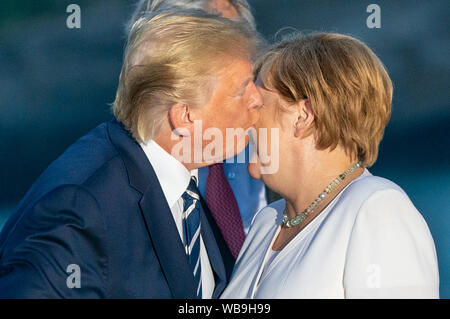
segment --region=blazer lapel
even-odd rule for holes
[[[163,271],[174,298],[197,298],[195,280],[192,272],[189,266],[189,261],[181,242],[179,234],[170,211],[158,182],[154,179],[139,203],[154,247]]]
[[[234,264],[234,260],[221,234],[219,229],[214,220],[205,202],[201,197],[202,214],[201,215],[201,232],[212,268],[216,275],[215,287],[212,298],[214,299],[218,298],[225,288],[231,276],[231,274]]]
[[[202,210],[201,219],[201,233],[204,244],[205,244],[210,263],[213,270],[216,274],[215,285],[212,298],[214,299],[218,298],[219,294],[223,291],[227,282],[226,278],[226,274],[224,265],[222,261],[222,257],[207,219],[203,211]]]

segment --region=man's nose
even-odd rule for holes
[[[258,110],[262,105],[263,103],[263,99],[261,94],[256,87],[256,86],[253,81],[251,85],[251,92],[250,99],[249,108],[254,108]]]

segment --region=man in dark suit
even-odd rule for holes
[[[257,120],[262,99],[253,82],[250,59],[258,43],[248,30],[228,20],[192,12],[144,16],[133,26],[127,46],[114,107],[115,120],[100,125],[67,149],[36,181],[5,225],[0,235],[0,298],[217,298],[225,287],[233,266],[232,256],[196,187],[196,169],[220,160],[232,150],[233,155],[243,150],[226,144],[212,152],[204,152],[210,145],[195,138],[210,128],[225,133],[226,128],[242,128],[247,131]],[[177,151],[183,146],[182,155]]]
[[[262,181],[251,178],[247,170],[248,161],[250,157],[250,149],[248,146],[243,152],[222,162],[202,167],[198,171],[198,188],[206,203],[233,255],[236,259],[241,248],[254,216],[260,209],[266,206],[273,193],[267,189]],[[126,28],[127,37],[132,25],[143,15],[157,11],[169,12],[175,10],[184,10],[195,9],[200,10],[244,23],[250,30],[256,30],[256,24],[247,0],[137,0],[136,8]]]

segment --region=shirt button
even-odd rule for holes
[[[227,174],[228,178],[229,179],[234,179],[236,176],[234,172],[230,172]]]

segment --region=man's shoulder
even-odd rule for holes
[[[119,197],[123,203],[136,198],[130,193],[127,173],[123,160],[110,139],[108,132],[108,123],[103,123],[92,130],[66,149],[39,177],[30,188],[4,226],[0,240],[1,242],[9,232],[13,231],[17,224],[22,220],[28,219],[33,215],[36,219],[39,215],[35,211],[50,212],[44,216],[58,216],[60,211],[70,212],[82,220],[86,218],[92,220],[92,224],[96,224],[100,215],[112,211]]]
[[[125,171],[121,158],[111,141],[108,132],[108,128],[109,122],[101,124],[79,139],[65,150],[60,156],[49,165],[33,184],[19,205],[19,209],[33,204],[48,194],[57,189],[66,185],[76,185],[89,187],[98,175],[102,175],[103,180],[103,187],[107,187],[108,179],[114,180],[121,179],[126,180]]]

